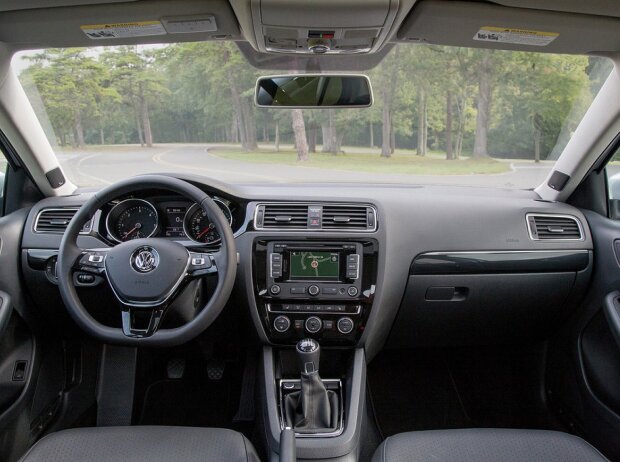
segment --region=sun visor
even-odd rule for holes
[[[620,51],[620,19],[607,17],[519,8],[514,8],[485,3],[436,0],[427,0],[416,4],[398,32],[397,37],[399,41],[455,46],[571,54],[606,53]]]
[[[8,43],[16,49],[87,46],[102,46],[211,40],[216,39],[238,40],[242,38],[236,18],[227,0],[214,0],[207,2],[200,0],[146,0],[137,2],[118,4],[79,6],[5,12],[0,15],[0,41]]]

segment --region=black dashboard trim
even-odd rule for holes
[[[410,275],[423,274],[427,275],[440,274],[460,274],[546,272],[581,271],[588,266],[590,250],[533,250],[531,251],[469,251],[447,252],[431,252],[418,255],[411,264]]]

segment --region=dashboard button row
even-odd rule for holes
[[[347,306],[345,305],[315,305],[293,304],[283,304],[280,308],[281,311],[306,312],[346,312]]]

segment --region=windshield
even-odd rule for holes
[[[161,172],[189,172],[232,182],[347,182],[469,185],[532,189],[543,181],[612,68],[611,62],[602,58],[419,45],[396,45],[378,66],[366,73],[373,84],[374,102],[372,108],[312,109],[255,108],[253,101],[256,77],[287,72],[280,69],[260,71],[250,66],[233,42],[205,42],[152,46],[132,46],[38,50],[18,53],[12,63],[67,175],[78,186],[102,186],[135,174]]]

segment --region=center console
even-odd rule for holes
[[[377,243],[372,240],[346,241],[290,240],[261,240],[256,243],[254,253],[255,294],[261,320],[270,341],[275,344],[294,344],[302,338],[309,336],[320,341],[322,345],[355,345],[364,329],[374,295],[376,279]]]

